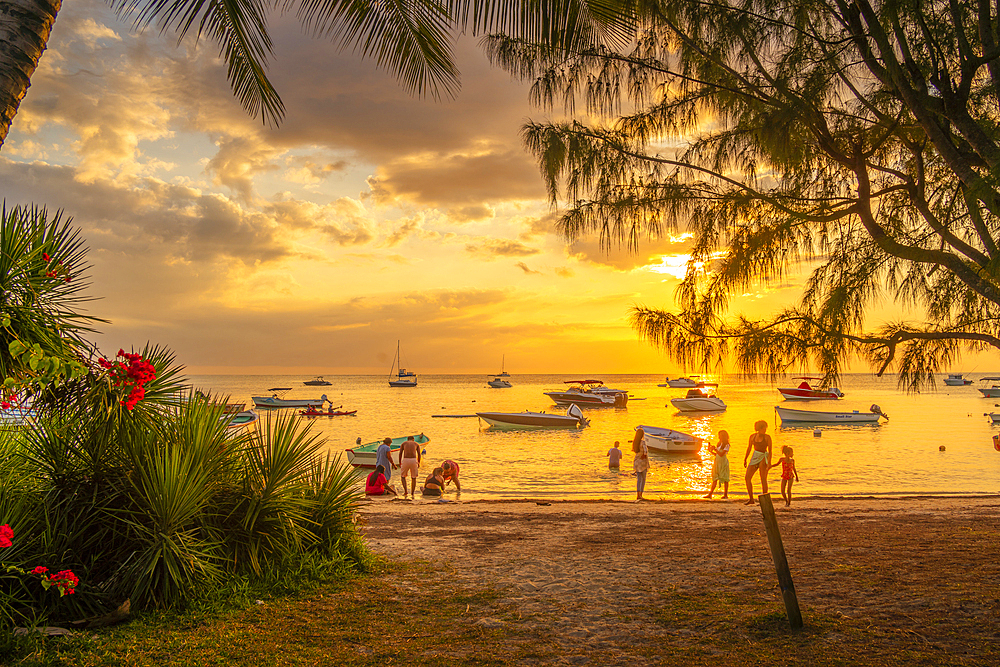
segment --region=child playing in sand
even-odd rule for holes
[[[785,502],[785,506],[790,506],[793,480],[798,483],[798,476],[793,457],[793,449],[786,445],[781,448],[783,456],[775,464],[782,464],[781,483],[781,494]]]
[[[728,455],[730,448],[729,433],[724,430],[720,430],[719,435],[719,441],[718,445],[709,444],[709,452],[715,455],[712,467],[712,483],[709,493],[704,497],[708,499],[712,498],[717,485],[721,482],[724,490],[723,499],[728,499],[728,490],[730,479],[730,469]]]
[[[619,471],[620,465],[620,461],[622,457],[622,450],[619,448],[620,442],[615,440],[613,447],[607,453],[609,460],[609,470],[615,471]]]

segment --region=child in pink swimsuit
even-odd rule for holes
[[[793,457],[793,449],[789,446],[782,446],[782,450],[783,457],[774,464],[781,464],[782,468],[781,479],[781,493],[782,497],[785,501],[786,506],[790,506],[793,480],[798,483],[798,476]]]

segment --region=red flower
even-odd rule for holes
[[[50,256],[46,253],[43,253],[42,257],[45,262],[50,262],[51,260]]]
[[[48,581],[50,585],[54,585],[59,588],[60,594],[62,596],[75,593],[75,587],[79,584],[79,579],[69,570],[63,570],[52,576],[48,577]]]
[[[12,545],[13,532],[8,524],[0,525],[0,548],[6,548]]]
[[[10,408],[11,407],[11,403],[6,401],[2,401],[1,403],[0,401],[0,408],[4,409],[5,410]]]
[[[48,568],[43,566],[37,566],[30,572],[33,574],[43,574],[47,572],[48,572]]]

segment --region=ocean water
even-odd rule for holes
[[[895,378],[855,374],[845,376],[839,388],[847,395],[838,401],[784,402],[773,384],[727,376],[708,378],[719,383],[718,396],[728,404],[726,412],[692,415],[680,413],[669,405],[669,398],[683,396],[687,390],[658,387],[665,376],[617,375],[601,377],[609,387],[627,390],[633,397],[626,408],[583,408],[591,426],[582,429],[518,431],[493,429],[477,418],[433,418],[433,414],[470,415],[478,411],[543,411],[564,413],[542,392],[563,387],[572,376],[513,375],[511,389],[490,389],[483,375],[419,375],[417,388],[390,388],[385,376],[328,376],[331,387],[306,387],[303,376],[249,375],[191,376],[193,387],[251,405],[251,395],[269,395],[269,387],[292,387],[287,398],[317,398],[325,392],[335,405],[359,412],[353,417],[300,417],[325,437],[330,452],[342,452],[359,438],[366,443],[386,437],[423,433],[430,437],[419,479],[446,458],[461,464],[462,500],[513,498],[589,499],[627,499],[636,496],[630,442],[639,424],[667,427],[716,441],[720,429],[731,434],[731,495],[746,497],[742,460],[755,420],[767,420],[777,459],[782,445],[792,446],[800,480],[793,489],[797,495],[984,494],[1000,491],[1000,454],[992,445],[992,435],[999,432],[986,415],[1000,400],[983,398],[974,386],[948,387],[939,382],[935,390],[912,396],[896,389]],[[697,456],[653,453],[644,496],[648,498],[681,498],[703,495],[709,487],[712,458],[706,451]],[[814,435],[814,426],[781,426],[773,407],[779,405],[817,410],[866,411],[874,402],[891,418],[876,425],[820,425],[821,435]],[[609,472],[606,453],[617,439],[625,453],[620,473]],[[780,468],[768,474],[774,492],[779,489]],[[973,379],[992,374],[967,375]]]

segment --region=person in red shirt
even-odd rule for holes
[[[399,495],[394,487],[389,483],[384,474],[385,470],[382,465],[378,465],[374,471],[367,476],[365,487],[365,491],[366,495],[377,496],[390,494],[394,496]]]
[[[447,486],[448,483],[454,482],[457,492],[461,493],[461,488],[458,475],[459,475],[459,465],[454,460],[447,460],[442,463],[443,476]]]

